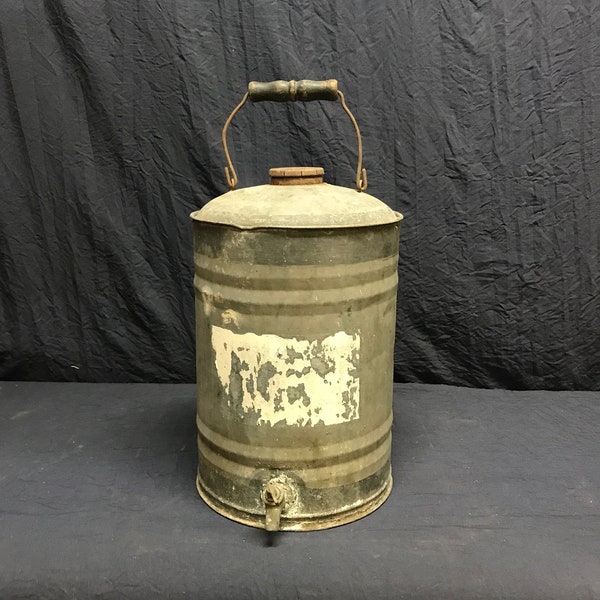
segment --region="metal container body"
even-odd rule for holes
[[[387,497],[391,489],[390,453],[392,410],[393,350],[395,325],[399,223],[326,229],[263,228],[247,229],[195,220],[194,225],[198,400],[197,413],[199,459],[197,485],[200,495],[211,507],[227,517],[249,525],[264,527],[270,498],[264,487],[275,480],[287,491],[277,528],[284,530],[313,530],[347,523],[374,511]]]

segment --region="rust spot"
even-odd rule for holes
[[[248,392],[252,398],[253,400],[255,397],[255,391],[254,378],[251,372],[247,377],[246,382],[246,388]]]
[[[265,400],[270,400],[270,395],[268,391],[269,383],[270,379],[275,375],[279,373],[273,364],[269,361],[270,362],[266,362],[259,367],[257,375],[257,388],[258,392],[262,395]]]
[[[301,371],[299,371],[295,369],[288,369],[286,372],[286,377],[290,378],[293,374],[294,375],[299,378],[310,373],[311,369],[311,368],[307,366]]]
[[[284,410],[282,396],[282,389],[278,390],[274,398],[274,411],[276,412],[280,412]]]
[[[335,371],[335,364],[334,360],[330,358],[323,355],[319,355],[310,359],[311,366],[314,370],[320,377],[324,379],[328,373],[331,373]]]
[[[234,310],[228,309],[221,313],[221,319],[223,324],[232,326],[236,328],[239,327],[239,316]]]
[[[303,359],[304,357],[302,353],[297,351],[292,347],[288,346],[286,349],[287,357],[285,361],[286,364],[292,364],[294,363],[296,359]]]
[[[344,407],[344,412],[340,415],[346,420],[356,418],[358,410],[358,404],[356,395],[357,389],[355,386],[349,386],[348,390],[342,393],[342,403]]]
[[[229,395],[231,399],[231,405],[234,410],[241,410],[243,398],[242,377],[240,373],[242,369],[242,363],[237,355],[232,350],[231,355],[231,368],[229,376]]]
[[[299,384],[296,386],[289,386],[286,390],[288,401],[292,406],[297,400],[301,400],[304,406],[310,406],[310,399],[307,394],[305,388],[305,384]]]

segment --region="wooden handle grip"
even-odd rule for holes
[[[295,81],[288,81],[280,80],[269,82],[250,82],[248,86],[249,99],[254,102],[265,101],[285,102],[286,101],[306,101],[323,100],[334,101],[338,99],[338,82],[334,79],[320,81],[305,80]]]

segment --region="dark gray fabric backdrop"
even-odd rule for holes
[[[430,2],[345,0],[306,1],[110,0],[4,0],[0,5],[0,378],[102,381],[193,381],[194,375],[192,260],[190,212],[226,190],[219,137],[222,124],[250,80],[338,78],[363,131],[370,192],[403,213],[395,373],[397,381],[438,382],[476,386],[600,389],[599,208],[600,18],[596,0],[441,0]],[[328,182],[352,186],[356,142],[350,125],[337,104],[250,105],[231,128],[232,147],[242,186],[265,182],[269,166],[316,164],[325,167]]]

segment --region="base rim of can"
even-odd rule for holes
[[[377,510],[389,497],[393,486],[393,480],[391,472],[386,482],[378,493],[366,502],[356,507],[332,515],[309,518],[289,518],[282,514],[279,531],[313,531],[327,529],[343,525],[359,520]],[[209,507],[222,516],[239,523],[260,529],[265,529],[264,517],[260,515],[254,515],[234,508],[225,504],[215,497],[205,488],[201,484],[199,473],[196,478],[196,488],[201,498]]]

